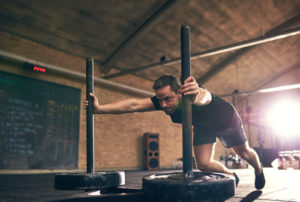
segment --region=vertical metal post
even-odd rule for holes
[[[93,104],[93,100],[91,96],[89,94],[94,92],[94,77],[93,79],[94,71],[94,62],[93,58],[87,58],[86,61],[86,99],[88,100],[89,104],[86,110],[86,140],[87,160],[87,173],[94,173],[94,123]]]
[[[182,127],[183,155],[183,170],[185,177],[189,177],[187,178],[193,177],[193,173],[192,168],[193,168],[192,145],[192,103],[191,96],[184,96],[183,94],[182,99]],[[185,25],[181,26],[181,83],[183,84],[186,79],[190,76],[191,69],[190,64],[190,44],[189,31],[189,27]]]

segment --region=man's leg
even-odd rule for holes
[[[237,146],[233,146],[233,150],[243,159],[247,161],[255,170],[255,185],[256,189],[260,189],[264,188],[265,184],[265,179],[263,171],[263,168],[261,163],[256,152],[253,149],[248,146],[248,142],[245,142],[244,144]]]
[[[215,143],[210,143],[212,144],[194,145],[194,152],[197,165],[198,169],[205,172],[217,172],[224,173],[232,175],[234,175],[233,172],[226,168],[224,165],[217,161],[213,159],[214,155],[214,151]]]
[[[248,146],[248,142],[245,142],[245,143],[241,145],[235,146],[232,147],[235,152],[243,159],[247,161],[255,170],[255,174],[258,175],[259,175],[263,172],[263,168],[260,162],[259,158],[257,154],[253,149]]]

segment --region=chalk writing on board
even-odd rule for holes
[[[72,169],[77,168],[78,156],[79,126],[80,100],[81,90],[53,83],[30,78],[16,75],[0,71],[0,133],[0,169],[57,169],[61,168],[68,169]]]

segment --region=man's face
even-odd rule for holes
[[[174,113],[176,109],[177,104],[180,97],[180,95],[174,92],[169,85],[162,88],[155,90],[155,93],[157,98],[159,102],[161,107],[165,113],[169,115]]]

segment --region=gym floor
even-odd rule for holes
[[[143,171],[139,170],[137,171],[126,171],[126,184],[119,189],[118,192],[126,192],[126,194],[121,194],[114,191],[114,193],[109,192],[98,196],[99,192],[95,190],[87,192],[83,190],[79,191],[63,191],[54,189],[54,174],[0,174],[0,201],[6,202],[21,201],[102,201],[128,201],[133,202],[138,201],[142,201],[142,194],[141,190],[142,186],[142,177],[149,174],[154,173],[170,172],[176,170]],[[271,168],[265,168],[264,171],[266,178],[266,187],[261,191],[257,191],[254,187],[254,175],[252,169],[238,169],[234,170],[238,175],[240,179],[239,187],[237,187],[235,196],[225,201],[227,202],[248,201],[300,201],[300,195],[299,191],[300,183],[300,170],[278,170]]]

